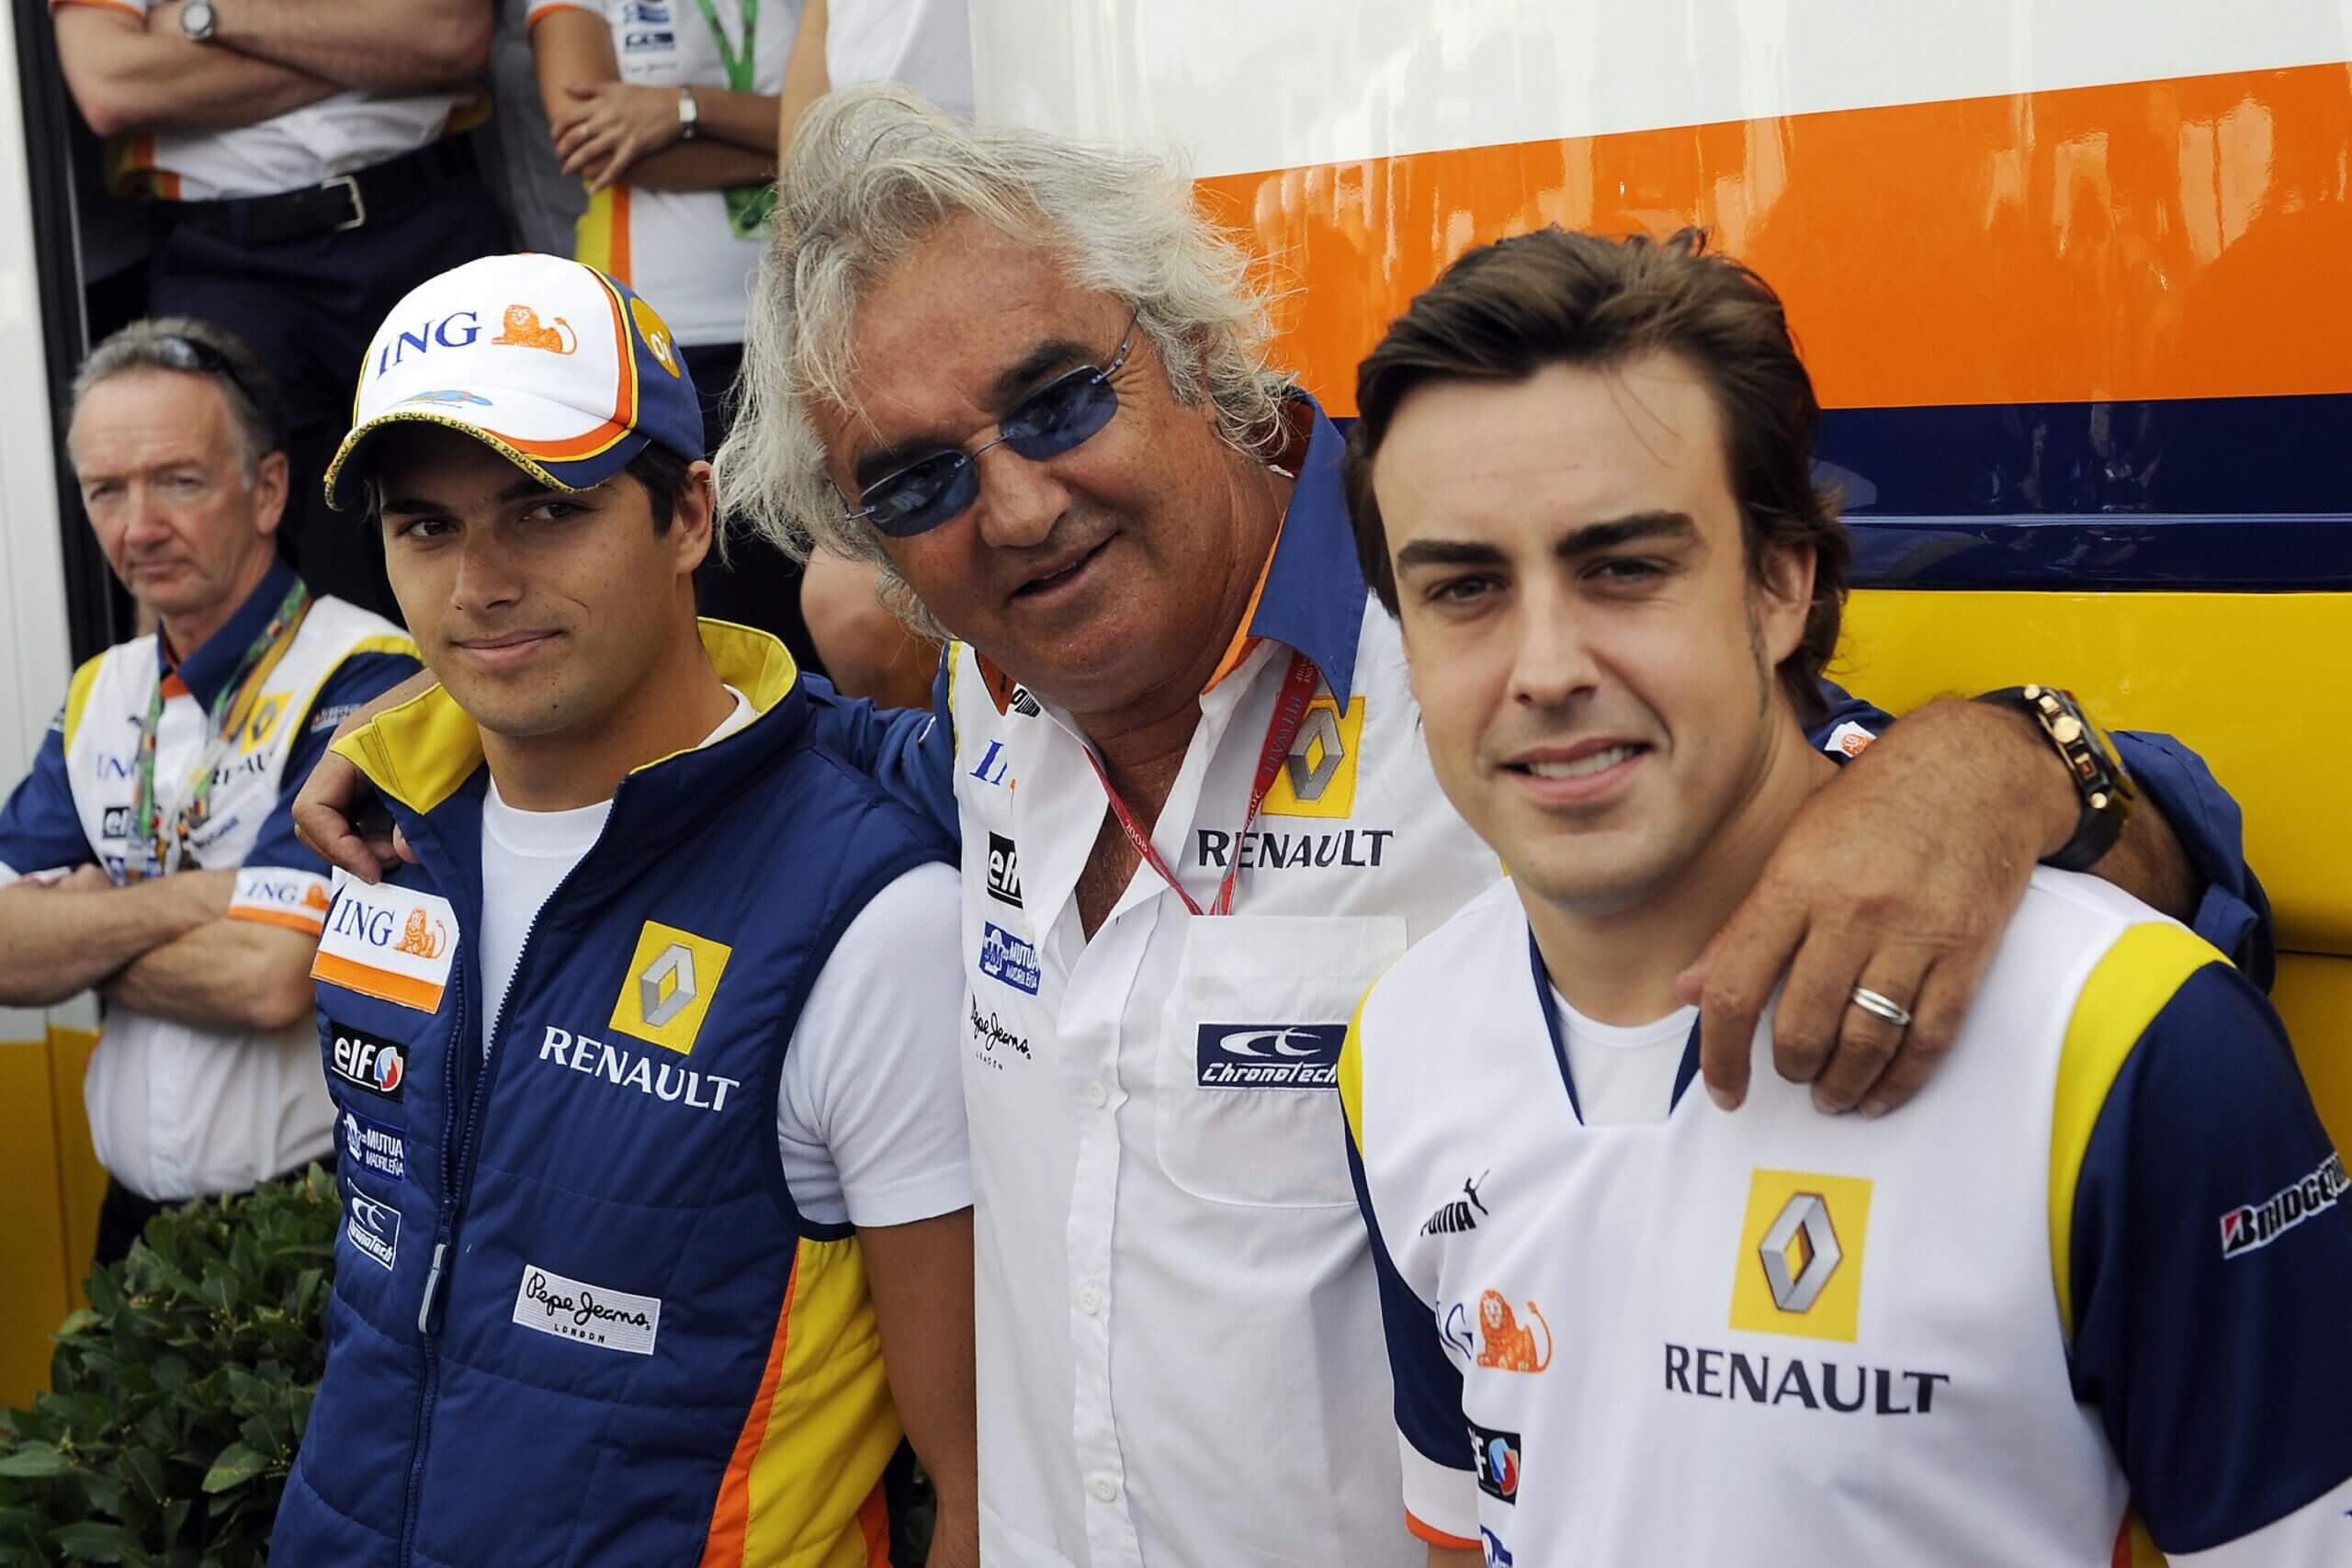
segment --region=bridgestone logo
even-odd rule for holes
[[[2221,1253],[2226,1259],[2266,1247],[2290,1230],[2336,1204],[2347,1190],[2347,1177],[2341,1155],[2333,1153],[2312,1172],[2257,1205],[2243,1206],[2223,1214],[2221,1219]]]

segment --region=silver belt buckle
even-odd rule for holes
[[[345,175],[322,182],[320,189],[326,189],[340,186],[347,191],[354,213],[350,218],[333,226],[332,231],[348,231],[363,226],[368,220],[363,196],[354,175]]]

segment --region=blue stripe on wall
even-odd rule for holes
[[[2297,397],[1838,410],[1826,412],[1819,452],[1826,479],[1841,489],[1855,533],[1857,587],[2352,589],[2352,395]]]
[[[1822,479],[1840,491],[1855,537],[1856,588],[2109,590],[2352,590],[2352,395],[2142,401],[1826,410],[1818,450]]]

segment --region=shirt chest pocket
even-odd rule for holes
[[[1230,917],[1190,919],[1179,973],[1163,1009],[1157,1068],[1158,1138],[1162,1166],[1180,1189],[1214,1201],[1264,1207],[1313,1207],[1353,1204],[1337,1086],[1338,1063],[1348,1023],[1366,987],[1405,951],[1406,921],[1386,917]]]

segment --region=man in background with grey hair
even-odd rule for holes
[[[983,1546],[990,1564],[1409,1564],[1423,1557],[1400,1518],[1372,1251],[1353,1212],[1335,1081],[1346,1021],[1371,979],[1499,874],[1432,778],[1396,629],[1366,593],[1338,479],[1339,436],[1267,357],[1267,318],[1238,253],[1197,215],[1187,181],[1153,160],[1091,151],[1022,130],[971,130],[893,89],[835,94],[801,122],[779,185],[776,239],[748,321],[742,412],[719,458],[723,504],[788,543],[882,562],[916,619],[952,637],[936,684],[937,717],[859,739],[963,838],[966,1086],[975,1170]],[[1951,1036],[2036,858],[2085,863],[2260,963],[2267,944],[2227,802],[2199,763],[2162,739],[2124,739],[2153,809],[2097,817],[2032,724],[1991,705],[1951,703],[1909,718],[1815,799],[1684,989],[1706,994],[1705,1076],[1719,1106],[1740,1102],[1758,1014],[1785,967],[1773,1064],[1829,1111],[1885,1111],[1917,1089]],[[1885,717],[1828,687],[1805,705],[1812,739],[1840,757],[1860,750]],[[1639,739],[1546,768],[1578,777],[1647,765]],[[2199,827],[2186,854],[2164,819]]]
[[[106,1007],[100,1043],[84,1085],[96,1152],[112,1177],[98,1223],[97,1261],[119,1258],[158,1209],[196,1197],[238,1190],[334,1156],[332,1111],[317,1064],[310,964],[328,903],[327,865],[295,840],[289,800],[342,716],[418,668],[413,644],[392,623],[309,590],[273,547],[288,500],[288,463],[274,380],[241,342],[196,320],[167,317],[126,326],[93,351],[75,380],[67,443],[85,505],[104,556],[127,590],[156,613],[159,631],[109,649],[77,670],[28,774],[0,809],[0,1005],[40,1009],[94,988]],[[350,1071],[397,1095],[400,1063],[353,1060]]]

